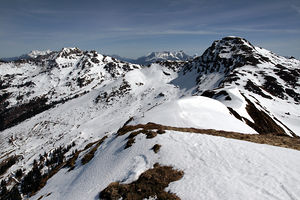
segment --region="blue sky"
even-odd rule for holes
[[[108,1],[96,0],[15,0],[1,0],[0,5],[0,57],[17,56],[35,49],[42,50],[58,50],[64,47],[78,47],[85,50],[90,50],[94,49],[103,54],[117,54],[122,56],[134,58],[152,51],[173,50],[183,50],[189,54],[201,54],[213,41],[229,35],[244,37],[255,45],[263,47],[282,55],[300,57],[300,0],[294,0],[180,0],[112,0]]]

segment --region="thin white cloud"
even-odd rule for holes
[[[164,31],[157,31],[143,32],[140,34],[160,35],[203,35],[218,34],[218,33],[213,31],[197,30],[166,30]]]
[[[295,10],[299,15],[300,13],[300,6],[292,5],[291,6],[293,10]]]
[[[111,30],[117,34],[124,35],[127,35],[168,35],[200,35],[215,34],[219,34],[215,31],[197,30],[183,30],[173,29],[159,30],[161,29],[153,30],[146,30],[134,28],[127,28],[122,27],[118,28],[115,28]]]

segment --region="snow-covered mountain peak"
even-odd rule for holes
[[[134,63],[142,65],[149,65],[153,63],[160,62],[182,62],[187,61],[191,59],[196,56],[190,56],[187,54],[182,50],[178,51],[167,51],[155,52],[151,52],[147,54],[136,59],[127,58],[116,55],[112,55],[112,57],[113,57],[126,62]]]
[[[225,60],[228,62],[235,62],[239,65],[243,65],[247,64],[255,66],[259,63],[260,63],[268,61],[270,60],[257,52],[255,48],[250,42],[243,38],[230,36],[231,37],[225,37],[220,40],[214,41],[212,45],[207,49],[201,57],[203,62],[209,62],[217,60],[224,60],[221,62],[225,62]],[[234,66],[237,67],[239,66]]]
[[[176,51],[170,52],[172,51],[153,52],[149,53],[145,56],[139,57],[137,60],[133,61],[133,62],[144,65],[148,65],[152,63],[166,61],[186,61],[192,58],[192,57],[188,55],[181,50],[182,51]]]
[[[28,52],[28,56],[32,58],[37,58],[38,56],[42,56],[50,54],[52,51],[50,50],[41,51],[39,50],[32,50],[29,54]]]
[[[294,125],[290,125],[291,129],[286,128],[285,122],[288,124],[298,117],[296,113],[292,114],[292,110],[287,111],[290,105],[298,105],[300,101],[300,86],[299,82],[300,70],[300,60],[286,58],[275,54],[263,48],[253,46],[250,42],[242,38],[230,36],[216,41],[204,52],[202,56],[196,58],[192,61],[185,64],[178,79],[176,81],[179,85],[190,80],[194,80],[194,84],[185,84],[181,86],[186,88],[194,94],[202,95],[217,99],[221,101],[230,108],[238,111],[240,115],[250,119],[245,113],[250,113],[259,108],[262,109],[262,115],[255,120],[258,122],[268,113],[272,113],[271,117],[265,120],[268,123],[264,123],[260,128],[265,127],[270,127],[262,132],[279,132],[294,135],[299,132],[299,129],[294,127]],[[247,106],[242,110],[236,103],[238,101]],[[256,130],[260,132],[259,128],[248,122]],[[253,111],[249,111],[251,106]],[[261,110],[256,112],[260,114]],[[236,88],[235,91],[231,88]],[[278,126],[278,120],[280,125]]]
[[[145,59],[147,61],[155,60],[156,61],[168,60],[175,61],[184,61],[189,59],[190,57],[190,56],[186,54],[181,50],[182,51],[173,51],[175,52],[168,51],[156,52],[152,52],[148,54],[147,55]]]

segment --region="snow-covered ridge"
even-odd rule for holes
[[[4,101],[2,110],[6,111],[1,113],[1,118],[10,115],[18,115],[9,112],[16,112],[16,109],[22,105],[31,105],[30,107],[42,104],[43,109],[57,103],[66,101],[84,94],[98,87],[123,75],[127,72],[134,69],[139,69],[140,65],[131,64],[119,61],[113,58],[99,54],[95,51],[83,51],[77,48],[64,48],[58,52],[49,52],[49,54],[39,52],[35,52],[35,58],[13,62],[5,63],[1,64],[1,88],[0,95],[4,95]],[[1,125],[1,129],[8,126],[3,120]]]
[[[1,124],[0,145],[1,162],[16,155],[17,161],[0,176],[0,180],[7,180],[9,191],[15,185],[21,185],[26,174],[34,168],[34,160],[40,164],[39,172],[46,176],[59,168],[56,174],[49,179],[43,188],[35,193],[30,199],[99,199],[99,193],[111,183],[130,184],[137,180],[142,173],[152,168],[156,162],[164,166],[170,166],[184,173],[182,179],[171,183],[163,190],[175,193],[180,199],[248,199],[296,199],[300,198],[299,182],[299,151],[207,135],[186,130],[217,129],[223,131],[240,132],[239,136],[259,137],[258,133],[277,138],[283,138],[283,147],[287,138],[297,144],[300,127],[299,87],[300,61],[296,59],[287,59],[262,48],[256,47],[246,40],[238,37],[226,37],[213,43],[202,55],[189,61],[155,63],[147,67],[128,63],[100,54],[95,51],[83,51],[77,48],[67,48],[26,60],[0,64],[0,120]],[[135,125],[151,122],[179,128],[186,131],[167,129],[163,135],[161,130],[154,129],[144,134],[137,134],[141,129],[132,130],[123,135],[117,133],[124,124]],[[63,154],[56,163],[55,152],[62,151],[60,146],[64,147]],[[33,194],[29,190],[19,187],[24,196]],[[82,163],[83,157],[94,154],[88,163]],[[20,178],[15,173],[21,168],[24,175]],[[156,153],[153,149],[155,145],[160,147]],[[76,154],[72,163],[66,162]],[[130,138],[131,146],[125,149]],[[60,168],[67,163],[68,167]]]

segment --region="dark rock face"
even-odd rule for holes
[[[270,133],[280,135],[287,135],[282,127],[277,124],[267,113],[261,110],[258,110],[254,104],[249,100],[246,97],[246,100],[248,104],[246,107],[248,113],[254,121],[254,123],[253,123],[248,120],[246,120],[246,123],[260,134],[268,134]]]
[[[157,61],[156,63],[161,65],[162,66],[163,66],[174,71],[175,72],[176,72],[182,69],[182,67],[188,62],[182,61]]]
[[[0,131],[13,126],[31,117],[48,109],[52,107],[54,104],[51,105],[47,104],[46,105],[47,99],[42,97],[41,98],[37,98],[32,100],[28,103],[2,110],[1,109],[0,116]]]
[[[219,97],[223,97],[224,99],[224,100],[228,101],[232,99],[231,98],[229,94],[224,90],[219,91],[207,90],[205,91],[200,95],[203,96],[211,98],[218,99]]]
[[[263,86],[263,87],[266,91],[274,96],[278,97],[283,99],[284,97],[284,90],[282,86],[283,85],[280,85],[277,81],[275,77],[271,76],[268,76],[268,75],[263,78],[265,78],[265,82]]]
[[[250,80],[248,80],[246,85],[245,88],[246,89],[249,91],[250,91],[261,96],[265,98],[272,99],[272,97],[270,96],[265,94],[260,87],[255,84]]]

